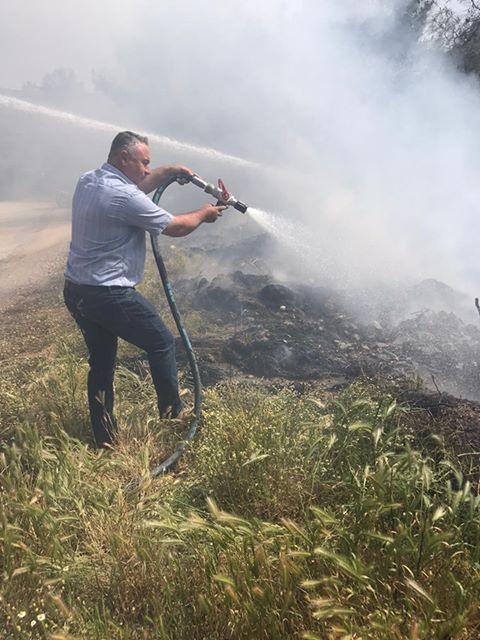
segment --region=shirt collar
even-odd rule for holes
[[[108,162],[107,162],[102,165],[101,169],[117,175],[121,178],[127,183],[132,184],[136,184],[131,180],[122,172],[116,167]]]

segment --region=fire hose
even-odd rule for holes
[[[198,365],[193,348],[176,303],[173,290],[159,248],[157,234],[151,233],[151,244],[155,260],[169,306],[177,328],[186,351],[193,379],[194,393],[193,419],[185,438],[172,455],[160,464],[152,469],[150,473],[150,477],[158,477],[170,471],[177,463],[185,448],[195,438],[200,423],[202,399],[202,384]],[[174,182],[188,180],[193,184],[217,199],[217,205],[231,206],[244,214],[248,207],[229,193],[220,179],[217,187],[202,180],[198,175],[186,176],[183,172],[170,177],[167,182],[156,190],[153,197],[153,203],[158,204],[166,188]]]

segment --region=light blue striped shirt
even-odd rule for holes
[[[155,205],[132,181],[113,165],[106,163],[99,169],[87,172],[80,177],[73,197],[72,208],[72,236],[65,274],[66,279],[77,284],[104,286],[134,286],[142,280],[145,262],[146,246],[145,232],[161,233],[174,218],[171,214]]]

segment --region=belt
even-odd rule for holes
[[[111,285],[91,285],[74,283],[66,279],[65,282],[65,288],[75,290],[84,289],[82,290],[102,291],[100,290],[107,291],[125,289],[130,289],[135,288],[131,286]]]

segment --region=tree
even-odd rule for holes
[[[475,0],[456,0],[454,5],[448,0],[413,0],[408,4],[407,13],[411,24],[424,40],[431,40],[455,57],[458,66],[465,72],[480,75],[480,4]]]

